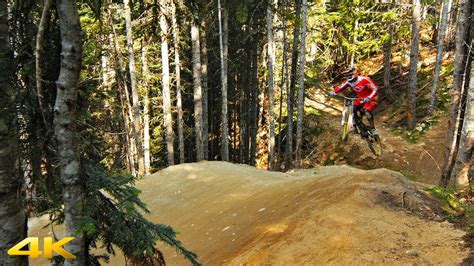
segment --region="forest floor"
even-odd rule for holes
[[[458,264],[470,254],[463,239],[466,233],[445,220],[437,202],[424,192],[425,185],[411,181],[399,173],[387,169],[367,170],[357,169],[346,165],[317,167],[284,173],[267,171],[248,166],[221,162],[201,162],[170,167],[137,181],[137,186],[142,192],[141,197],[152,211],[148,216],[152,221],[171,225],[180,233],[178,237],[188,248],[197,253],[204,265],[263,265],[384,264]],[[161,246],[169,265],[189,265],[172,248]],[[49,228],[41,228],[44,218],[30,220],[30,235],[41,236],[51,233]],[[125,265],[123,256],[119,255],[111,258],[110,265]],[[57,228],[55,233],[60,234],[61,229]],[[35,261],[34,265],[41,265],[40,261]]]

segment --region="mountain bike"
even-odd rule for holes
[[[344,100],[344,109],[342,113],[341,126],[341,137],[344,142],[347,142],[350,133],[353,128],[362,138],[366,140],[370,150],[375,155],[380,157],[383,153],[383,147],[379,135],[372,133],[369,126],[363,123],[362,118],[363,120],[364,112],[360,110],[355,112],[353,103],[358,98],[353,98],[340,95],[337,95],[332,97],[340,98]]]

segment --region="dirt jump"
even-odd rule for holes
[[[180,233],[178,237],[187,247],[198,254],[199,258],[204,265],[309,265],[336,264],[379,264],[383,263],[410,264],[459,264],[469,253],[462,239],[465,233],[442,219],[437,209],[435,200],[426,195],[421,184],[411,182],[397,172],[384,169],[366,171],[345,166],[330,166],[296,171],[288,173],[270,172],[243,165],[220,162],[201,162],[170,167],[140,180],[137,185],[142,192],[141,196],[151,211],[149,217],[152,221],[171,225]],[[190,265],[171,248],[160,246],[164,253],[168,265]],[[49,235],[48,228],[40,229],[42,222],[32,221],[30,235]],[[121,254],[111,258],[110,265],[125,265],[125,260]]]

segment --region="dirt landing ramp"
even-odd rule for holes
[[[137,185],[143,192],[142,197],[153,212],[151,218],[155,221],[171,225],[181,233],[179,237],[190,249],[198,253],[203,263],[207,265],[228,264],[274,264],[278,265],[344,263],[380,263],[384,262],[407,263],[456,264],[469,252],[462,249],[462,231],[456,230],[449,224],[432,221],[421,217],[437,218],[430,203],[415,186],[398,173],[383,169],[370,171],[364,171],[345,166],[325,167],[285,174],[258,170],[248,166],[217,162],[204,162],[171,167],[146,178]],[[167,250],[167,260],[170,266],[183,263],[180,257]]]
[[[137,185],[143,192],[141,196],[152,212],[148,217],[157,222],[171,225],[180,233],[179,238],[188,248],[197,253],[204,265],[231,264],[268,265],[379,264],[458,264],[470,251],[464,249],[462,240],[463,232],[453,228],[448,222],[438,222],[434,204],[410,182],[398,173],[384,169],[365,171],[345,166],[323,167],[286,174],[255,169],[248,166],[219,162],[202,162],[171,167],[143,179]],[[160,247],[164,251],[168,265],[189,265],[172,248]],[[111,260],[111,265],[124,265],[123,257],[119,255]]]

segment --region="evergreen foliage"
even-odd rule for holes
[[[115,254],[115,247],[119,248],[127,258],[137,261],[145,261],[157,256],[162,256],[160,251],[156,247],[156,242],[160,241],[174,248],[194,265],[200,265],[197,255],[185,248],[181,242],[176,239],[177,234],[171,226],[151,223],[142,215],[149,212],[145,204],[138,198],[140,191],[134,187],[135,177],[126,174],[110,173],[101,165],[84,159],[82,163],[83,176],[86,183],[86,201],[85,216],[78,223],[85,234],[89,249],[104,246],[109,254]],[[57,224],[62,223],[64,218],[61,206],[57,205],[46,212],[51,216],[51,222]],[[90,254],[89,261],[108,260],[108,254],[95,255]]]

